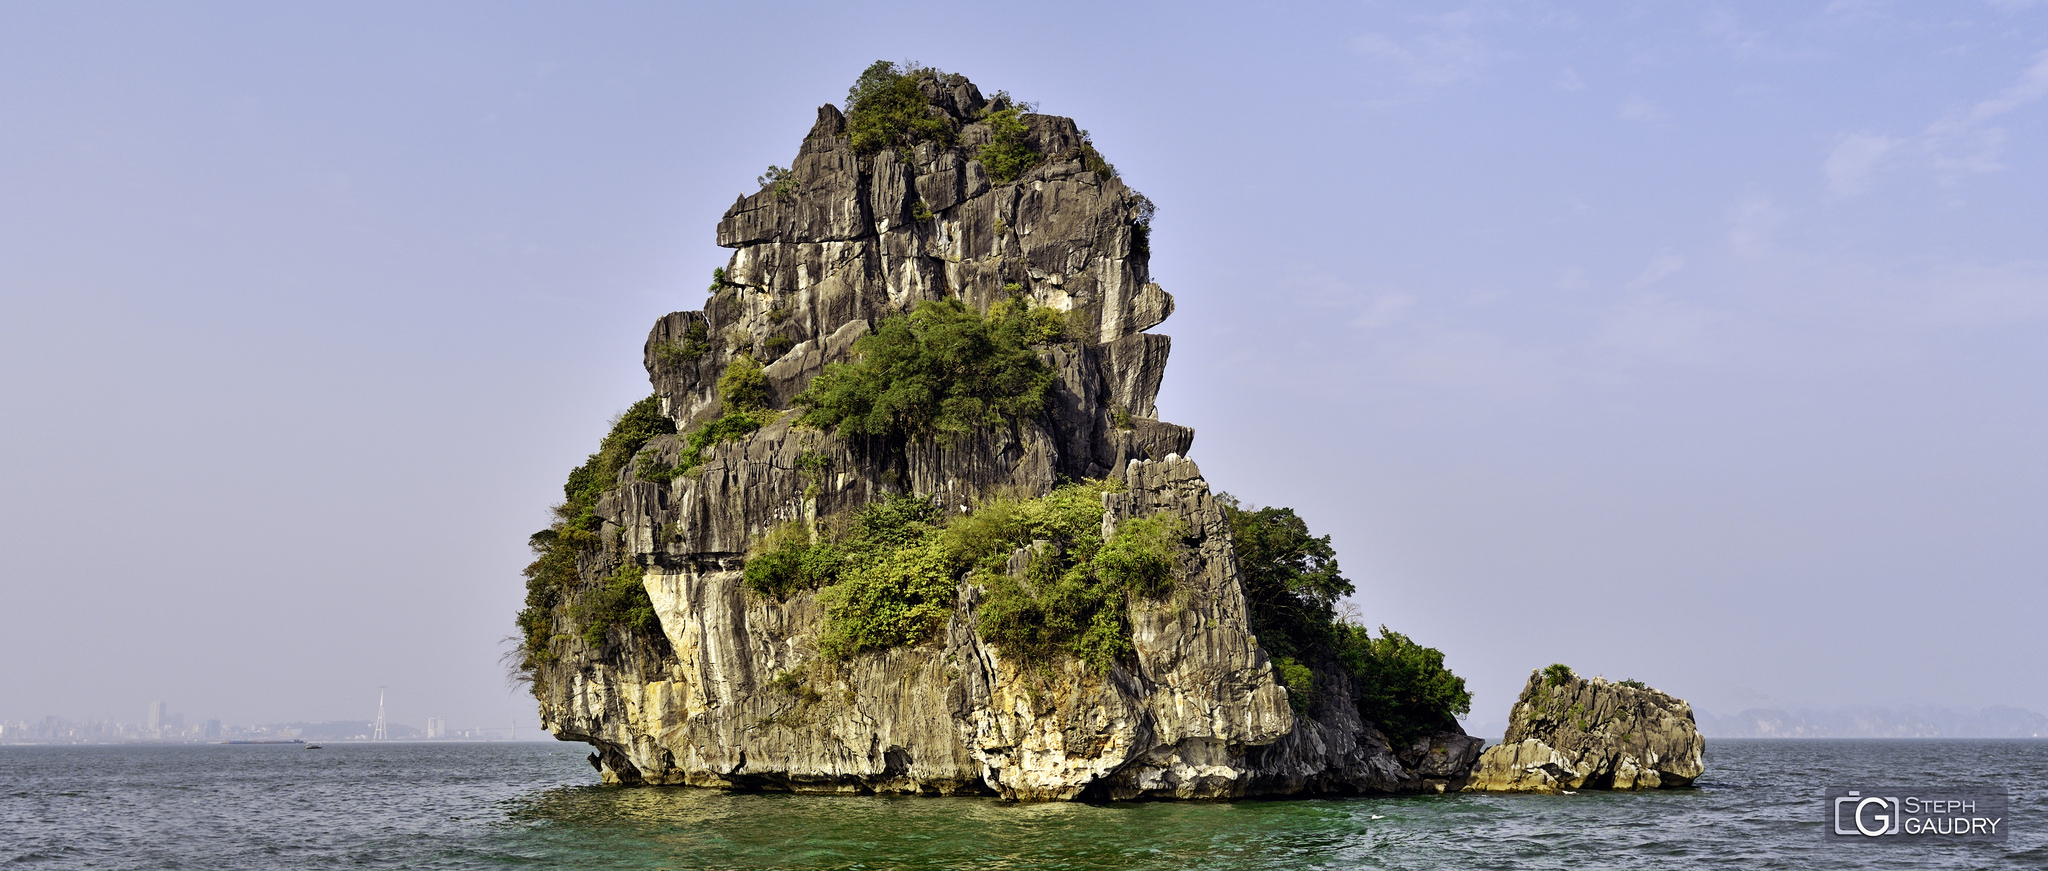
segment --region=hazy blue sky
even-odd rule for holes
[[[1718,714],[1766,705],[2015,705],[2048,711],[2048,291],[2048,4],[2030,2],[1067,4],[0,4],[0,718],[143,718],[147,702],[232,721],[369,717],[385,684],[393,721],[465,727],[534,719],[496,661],[522,594],[523,543],[613,414],[648,391],[638,349],[654,318],[701,304],[718,216],[768,163],[787,164],[815,115],[872,59],[918,58],[1079,120],[1132,184],[1159,203],[1153,274],[1179,301],[1162,416],[1198,429],[1194,455],[1215,487],[1259,504],[1292,505],[1336,540],[1360,616],[1441,648],[1477,691],[1475,721],[1498,722],[1529,669],[1552,662],[1653,683]]]

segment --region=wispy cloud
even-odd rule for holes
[[[1701,29],[1704,35],[1721,43],[1740,61],[1789,61],[1810,60],[1820,56],[1816,50],[1790,47],[1766,31],[1744,25],[1734,12],[1726,8],[1718,7],[1707,10],[1701,20]],[[1831,6],[1827,11],[1836,12],[1835,7]]]
[[[1490,332],[1465,329],[1432,329],[1418,332],[1385,349],[1383,357],[1388,374],[1394,379],[1439,390],[1452,390],[1504,400],[1538,400],[1551,394],[1573,376],[1556,360],[1552,349]]]
[[[1822,169],[1832,193],[1842,198],[1866,192],[1870,186],[1872,175],[1897,143],[1888,136],[1869,133],[1852,133],[1844,136],[1823,163]]]
[[[1502,57],[1475,35],[1461,31],[1441,31],[1418,35],[1402,40],[1379,33],[1367,33],[1352,39],[1352,47],[1361,54],[1379,61],[1395,70],[1398,78],[1410,84],[1426,87],[1440,87],[1476,79]]]
[[[2048,50],[2036,55],[2034,64],[2022,74],[2020,80],[1992,97],[1973,106],[1969,116],[1970,122],[1981,122],[1998,116],[2048,95]]]
[[[1352,50],[1390,74],[1389,80],[1411,90],[1410,98],[1425,92],[1479,79],[1515,56],[1484,36],[1484,27],[1507,17],[1503,11],[1474,7],[1439,15],[1407,17],[1408,30],[1390,29],[1363,33],[1349,40]]]
[[[1823,10],[1823,15],[1832,16],[1851,16],[1862,15],[1870,12],[1880,5],[1874,0],[1832,0]]]
[[[1632,95],[1623,101],[1618,110],[1618,117],[1624,120],[1643,122],[1650,122],[1668,118],[1669,114],[1654,102],[1640,95]]]
[[[1693,364],[1712,362],[1721,356],[1714,333],[1719,325],[1728,319],[1725,314],[1667,295],[1643,293],[1633,295],[1608,311],[1598,334],[1600,343],[1634,357]]]
[[[1775,234],[1789,216],[1786,210],[1780,207],[1770,195],[1752,191],[1740,198],[1728,211],[1729,230],[1727,236],[1731,248],[1737,256],[1747,258],[1759,257],[1771,251]]]
[[[1988,98],[1973,104],[1968,110],[1936,121],[1922,135],[1923,147],[1933,155],[1936,167],[1947,182],[1962,174],[1995,172],[2005,168],[2002,155],[2007,133],[1992,122],[2048,95],[2048,50],[2036,55],[2031,66],[2023,72],[2017,81]]]
[[[1683,270],[1687,264],[1687,259],[1673,249],[1666,247],[1655,252],[1641,274],[1626,286],[1631,291],[1639,291]]]
[[[1741,58],[1752,57],[1766,50],[1765,34],[1761,31],[1744,28],[1733,12],[1725,8],[1713,8],[1706,13],[1701,25],[1706,34],[1721,41]]]
[[[1579,91],[1584,89],[1585,85],[1582,79],[1574,69],[1567,67],[1560,72],[1554,83],[1554,89],[1562,91]]]
[[[2038,52],[2016,81],[1988,97],[1934,121],[1918,135],[1901,140],[1879,133],[1862,132],[1845,134],[1821,166],[1831,192],[1838,196],[1852,196],[1869,190],[1873,174],[1906,145],[1923,155],[1944,183],[1952,183],[1963,175],[1993,173],[2007,168],[2002,157],[2008,136],[1997,121],[2048,96],[2048,51]]]
[[[1386,293],[1375,296],[1353,320],[1355,325],[1371,330],[1375,330],[1390,326],[1402,319],[1405,314],[1414,307],[1417,301],[1413,294],[1401,293]]]
[[[2015,261],[1993,265],[1963,264],[1942,269],[1929,276],[1926,282],[1927,313],[1934,322],[1975,326],[2007,324],[2048,319],[2048,261]]]

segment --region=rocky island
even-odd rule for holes
[[[1561,663],[1533,672],[1511,711],[1509,725],[1501,743],[1486,749],[1463,786],[1466,791],[1557,793],[1576,789],[1636,790],[1690,786],[1703,772],[1704,740],[1698,732],[1689,703],[1632,680],[1613,682],[1598,677],[1582,678]]]
[[[553,526],[534,535],[518,655],[546,728],[562,740],[587,742],[605,782],[827,793],[988,794],[1022,800],[1201,798],[1443,790],[1462,784],[1484,744],[1456,726],[1471,697],[1434,650],[1335,618],[1333,604],[1350,590],[1328,545],[1287,508],[1253,508],[1212,490],[1188,455],[1194,432],[1159,419],[1155,403],[1171,341],[1153,332],[1175,305],[1148,273],[1152,202],[1129,187],[1073,120],[1044,114],[952,73],[879,62],[861,74],[842,108],[825,104],[788,167],[772,166],[717,222],[716,243],[734,250],[701,308],[660,317],[643,347],[653,394],[623,413],[591,459],[571,474]]]

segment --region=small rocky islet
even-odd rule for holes
[[[1152,202],[1128,186],[1075,122],[981,90],[961,75],[878,61],[859,77],[842,108],[825,104],[788,167],[772,166],[718,221],[717,244],[734,250],[701,308],[660,317],[643,347],[653,394],[623,413],[590,460],[572,472],[552,526],[535,534],[517,653],[546,728],[561,740],[587,742],[604,782],[846,794],[993,795],[1016,800],[1121,800],[1681,786],[1698,776],[1701,744],[1685,703],[1643,687],[1534,674],[1502,744],[1489,749],[1457,726],[1471,698],[1437,653],[1382,627],[1378,634],[1335,617],[1335,601],[1351,592],[1328,545],[1287,508],[1252,508],[1212,489],[1188,456],[1193,430],[1159,420],[1155,404],[1171,342],[1155,332],[1175,303],[1148,274]]]

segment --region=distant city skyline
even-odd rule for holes
[[[379,724],[376,719],[320,721],[283,721],[242,726],[210,718],[187,723],[184,713],[169,709],[164,701],[150,702],[140,722],[73,720],[53,713],[34,720],[0,717],[0,744],[77,743],[211,743],[231,740],[313,738],[330,741],[373,741]],[[402,741],[433,740],[516,740],[521,737],[516,722],[449,728],[446,718],[428,717],[424,728],[387,720],[383,725],[387,735],[381,740]],[[529,729],[524,737],[541,740],[547,733]]]
[[[0,743],[32,743],[24,736],[44,735],[46,740],[58,740],[49,736],[95,737],[84,743],[148,741],[187,742],[272,737],[298,737],[288,733],[312,725],[321,727],[321,740],[372,740],[509,739],[516,736],[520,727],[515,717],[496,724],[480,724],[450,729],[447,718],[429,715],[421,728],[382,717],[383,692],[371,704],[372,715],[362,721],[362,734],[343,734],[342,724],[359,722],[352,719],[322,720],[280,720],[254,725],[233,725],[215,717],[187,722],[186,714],[161,699],[148,702],[138,723],[117,719],[73,719],[60,712],[33,718],[0,714]],[[543,732],[529,728],[529,735]]]

